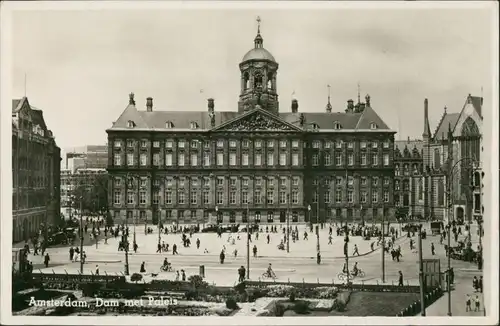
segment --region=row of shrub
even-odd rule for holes
[[[404,309],[399,313],[396,315],[400,317],[407,316],[414,316],[420,313],[421,313],[421,301],[417,300]],[[441,288],[436,288],[432,290],[425,294],[424,298],[425,308],[429,307],[431,305],[439,299],[443,294],[443,292]]]
[[[271,283],[267,282],[251,281],[246,281],[247,286],[265,287],[270,284],[277,285],[283,285],[292,286],[296,288],[307,288],[330,287],[335,287],[343,289],[347,288],[347,289],[351,290],[371,292],[396,292],[419,293],[419,286],[409,285],[400,286],[396,285],[382,284],[366,284],[360,283],[354,284],[350,281],[349,284],[323,283],[309,283],[287,282],[275,282]]]

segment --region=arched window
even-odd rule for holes
[[[297,211],[293,211],[292,214],[292,222],[298,222],[298,213]]]
[[[267,88],[270,89],[274,89],[273,80],[273,75],[272,73],[268,73],[267,78]]]
[[[378,127],[376,123],[372,122],[371,124],[370,122],[370,129],[377,129]]]
[[[400,168],[399,164],[395,164],[395,175],[398,176],[400,175]]]
[[[274,219],[274,213],[273,211],[269,211],[267,214],[267,222],[269,223],[273,223]],[[280,222],[281,220],[281,211],[280,213]]]
[[[260,211],[256,211],[255,214],[255,223],[260,223],[261,221],[261,215]]]
[[[242,223],[247,223],[248,221],[248,214],[246,210],[242,212]]]
[[[403,170],[404,168],[404,175],[409,175],[409,166],[408,164],[404,164]]]
[[[400,182],[399,180],[395,180],[395,190],[398,191],[400,190]]]
[[[262,76],[260,72],[256,72],[255,76],[254,77],[254,88],[257,89],[262,87]]]
[[[218,213],[217,211],[217,224],[219,224],[223,223],[223,213],[219,211]]]
[[[236,215],[234,211],[231,211],[230,213],[229,222],[231,223],[235,223],[236,221]]]
[[[404,180],[403,183],[403,191],[409,191],[410,189],[409,185],[409,181],[408,180]]]
[[[171,121],[167,121],[166,124],[166,128],[169,129],[173,128],[174,125],[173,124]]]
[[[282,223],[286,222],[286,212],[284,211],[280,211],[280,223]]]
[[[243,77],[244,81],[244,88],[246,91],[249,87],[249,76],[248,72],[245,72]]]
[[[129,128],[133,128],[135,127],[135,123],[131,120],[130,119],[127,123],[127,127]]]
[[[334,125],[334,129],[337,130],[342,128],[341,124],[339,123],[341,122],[336,121],[332,124]]]

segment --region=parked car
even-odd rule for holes
[[[258,224],[254,224],[250,226],[250,232],[255,232],[259,231],[259,226]],[[247,232],[247,227],[245,226],[239,231],[242,232]]]
[[[203,233],[206,233],[217,232],[217,231],[219,228],[219,226],[217,225],[208,225],[200,231]]]

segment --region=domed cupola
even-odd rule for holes
[[[260,16],[257,19],[258,26],[257,35],[254,40],[254,48],[248,51],[244,56],[239,66],[241,74],[241,87],[240,98],[238,104],[238,110],[240,113],[249,111],[257,108],[261,108],[273,113],[278,114],[279,110],[279,106],[276,83],[277,76],[278,64],[272,54],[263,47],[263,38],[260,32]]]

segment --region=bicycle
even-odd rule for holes
[[[358,270],[357,274],[353,274],[352,271],[349,275],[349,279],[351,280],[357,277],[361,278],[365,277],[365,272],[361,270]],[[337,274],[337,278],[342,281],[346,280],[347,278],[347,274],[343,272]]]
[[[160,269],[161,272],[173,272],[175,271],[172,266],[173,265],[169,265],[165,266],[166,265],[160,267]]]
[[[264,278],[269,278],[273,279],[273,280],[277,278],[276,273],[275,275],[274,271],[267,271],[263,273],[261,277]]]

